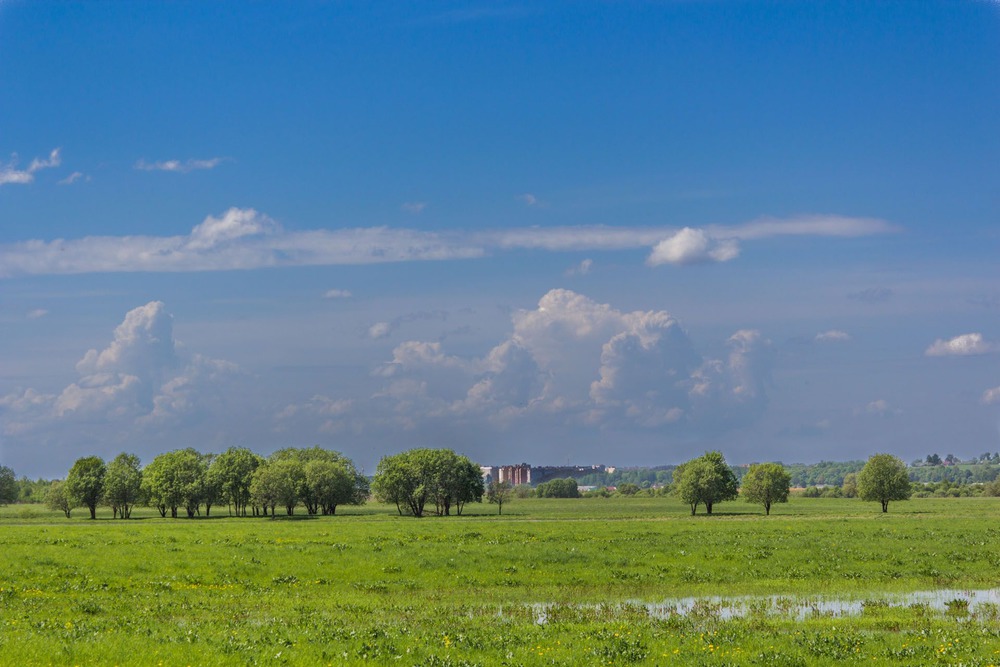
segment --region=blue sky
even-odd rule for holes
[[[1000,6],[994,2],[324,3],[79,3],[0,1],[0,461],[27,475],[60,476],[77,456],[133,451],[148,461],[158,452],[187,445],[214,452],[239,443],[265,453],[278,447],[317,444],[340,449],[371,470],[381,455],[416,446],[449,446],[483,462],[670,464],[718,447],[733,461],[846,459],[886,450],[910,459],[935,452],[967,456],[1000,449],[1000,236]]]

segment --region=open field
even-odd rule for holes
[[[93,522],[76,513],[71,520],[30,505],[0,509],[0,531],[8,566],[0,577],[0,664],[229,664],[576,665],[584,664],[801,665],[848,663],[874,665],[991,665],[1000,660],[1000,608],[988,602],[969,607],[947,599],[944,610],[900,596],[909,591],[994,589],[1000,576],[1000,499],[919,499],[891,505],[887,516],[874,504],[854,500],[794,499],[765,518],[758,507],[736,502],[718,505],[715,516],[690,516],[688,508],[669,498],[514,500],[498,518],[492,505],[470,505],[464,517],[396,517],[395,508],[377,505],[344,509],[342,516],[314,518],[169,520],[138,510],[139,520],[113,521],[107,511]],[[711,596],[752,596],[745,614],[726,617],[726,601]],[[818,601],[862,601],[860,614],[838,616]]]

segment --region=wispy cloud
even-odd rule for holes
[[[90,177],[79,171],[74,171],[68,176],[58,182],[59,185],[70,185],[75,183],[79,181],[89,181]]]
[[[427,202],[419,201],[414,201],[412,202],[404,202],[401,206],[401,210],[410,213],[414,214],[418,214],[422,212],[427,206]]]
[[[225,161],[225,158],[217,157],[206,159],[196,159],[180,160],[174,159],[162,161],[149,162],[144,159],[138,160],[134,166],[135,169],[143,171],[161,171],[181,173],[187,173],[197,170],[209,170],[215,168]]]
[[[542,206],[542,202],[534,195],[530,193],[524,193],[517,196],[516,199],[527,206],[532,207]]]
[[[870,303],[879,303],[887,301],[892,297],[894,293],[892,289],[883,287],[872,287],[853,292],[847,294],[848,299]]]
[[[565,275],[569,277],[580,275],[585,275],[589,274],[593,266],[593,260],[589,258],[583,260],[578,264],[566,270]]]
[[[851,336],[846,332],[839,330],[830,330],[817,334],[814,339],[817,343],[846,342],[851,340]]]
[[[43,169],[56,167],[61,164],[60,149],[56,148],[51,151],[47,159],[36,158],[32,160],[28,167],[22,170],[17,168],[18,159],[16,154],[12,156],[9,162],[5,164],[0,164],[0,185],[13,184],[28,184],[34,181],[34,174]]]
[[[324,298],[329,299],[350,298],[353,296],[351,291],[347,290],[339,289],[330,289],[324,293]]]
[[[998,344],[985,341],[981,333],[971,333],[958,336],[948,340],[938,339],[925,350],[925,356],[967,356],[987,354],[998,350]]]
[[[121,272],[173,272],[253,269],[290,266],[349,265],[417,261],[434,261],[478,258],[497,251],[524,249],[548,251],[602,251],[651,248],[650,264],[732,261],[739,253],[738,239],[756,240],[781,234],[843,237],[887,233],[895,228],[879,220],[836,218],[755,222],[728,228],[723,237],[718,229],[613,227],[607,226],[528,227],[489,231],[450,230],[441,232],[380,227],[290,231],[255,209],[231,208],[219,217],[209,216],[187,235],[166,237],[143,236],[85,237],[80,239],[32,240],[0,246],[0,276]]]
[[[45,309],[35,309],[26,314],[27,319],[32,320],[39,319],[47,315],[49,311]]]

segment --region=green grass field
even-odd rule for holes
[[[114,521],[108,511],[92,522],[81,511],[70,520],[31,505],[0,509],[0,532],[8,565],[0,576],[0,664],[148,665],[363,664],[422,665],[833,665],[992,665],[1000,661],[1000,607],[985,602],[967,609],[960,599],[943,610],[921,603],[899,602],[907,591],[994,589],[1000,576],[1000,499],[921,499],[891,504],[887,516],[875,504],[846,500],[796,498],[764,517],[758,507],[736,502],[717,505],[715,516],[690,516],[688,508],[671,499],[647,498],[514,500],[498,518],[492,505],[470,505],[464,517],[397,517],[394,507],[375,505],[346,509],[336,517],[162,519],[146,510],[130,521]],[[818,600],[862,601],[862,613],[838,617],[809,603]],[[727,619],[715,596],[753,596],[744,615]],[[672,613],[675,602],[691,596],[686,613]]]

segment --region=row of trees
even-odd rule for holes
[[[713,451],[679,465],[674,472],[673,493],[689,505],[693,516],[699,505],[704,505],[707,514],[712,514],[714,503],[733,500],[741,495],[746,502],[761,504],[768,516],[773,503],[787,503],[791,482],[791,474],[780,463],[762,463],[751,465],[740,482],[720,452]],[[863,500],[880,502],[883,512],[887,512],[889,501],[908,500],[912,493],[907,467],[902,460],[889,454],[874,454],[856,474],[848,473],[845,480],[845,488],[850,484],[854,493]]]
[[[338,505],[363,503],[368,495],[368,481],[349,458],[338,452],[317,447],[281,449],[266,459],[245,448],[233,447],[218,455],[203,454],[191,448],[162,453],[143,468],[137,455],[123,453],[107,464],[97,455],[76,460],[64,481],[52,482],[45,499],[50,508],[63,511],[68,518],[75,507],[87,507],[93,520],[99,505],[111,506],[115,518],[128,519],[136,504],[155,507],[162,517],[177,517],[181,509],[189,518],[200,514],[202,506],[207,517],[213,506],[226,504],[231,515],[274,515],[277,507],[282,507],[290,516],[301,503],[309,514],[334,514]]]

